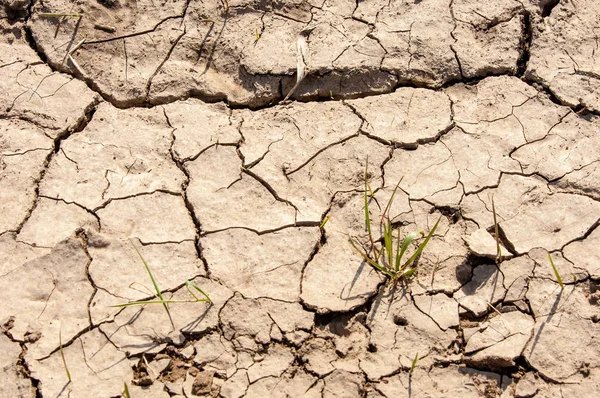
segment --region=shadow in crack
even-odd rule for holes
[[[350,284],[350,287],[348,293],[349,295],[350,293],[363,272],[365,268],[366,262],[364,261],[362,261],[359,266]]]
[[[229,17],[227,13],[226,13],[223,20],[222,24],[213,42],[211,47],[207,53],[206,64],[204,69],[201,74],[202,75],[206,74],[210,68],[212,64],[214,59],[214,55],[216,51],[216,48],[219,43],[227,23]],[[214,27],[214,22],[209,29],[207,33],[205,38],[202,43],[202,46],[204,46],[206,42],[208,37],[212,31]],[[202,50],[199,50],[199,57],[197,61],[200,59]]]
[[[58,391],[57,397],[59,397],[65,392],[67,388],[71,383],[70,379],[69,381],[66,382],[59,392]]]
[[[377,272],[369,266],[367,267],[367,263],[364,261],[362,261],[359,266],[351,282],[345,285],[340,292],[339,297],[342,300],[346,301],[350,301],[363,298],[367,299],[377,293],[375,292],[365,292],[356,294],[352,294],[352,291],[362,274],[365,272],[369,274],[373,272]],[[364,268],[368,268],[366,271]]]
[[[493,277],[495,279],[493,283],[494,289],[494,292],[497,285],[499,273],[500,273],[498,268],[495,264],[485,263],[475,265],[472,269],[472,273],[469,279],[462,287],[464,294],[468,296],[476,294],[479,289],[489,280]]]
[[[200,60],[205,49],[206,44],[214,28],[215,24],[214,20],[213,22],[211,22],[208,30],[204,36],[197,51],[198,56],[195,63],[197,64]],[[206,73],[206,68],[205,70],[203,73]]]
[[[82,16],[80,16],[77,20],[77,21],[73,30],[73,32],[67,46],[62,62],[64,64],[72,51],[73,45],[74,47],[75,37],[76,39],[81,24]],[[54,38],[56,39],[60,26],[62,21],[59,21]],[[64,18],[62,19],[66,18],[68,17],[62,17]]]
[[[455,267],[455,273],[454,273],[456,280],[461,284],[459,285],[464,286],[472,280],[473,276],[473,271],[476,266],[468,255],[462,262]],[[433,281],[435,275],[432,275],[432,281]],[[451,259],[451,257],[446,260],[446,261]]]
[[[96,371],[96,370],[93,371],[99,375],[103,372],[109,370],[114,367],[122,363],[123,362],[127,361],[127,357],[123,356],[122,358],[115,362],[103,368]]]
[[[556,313],[557,308],[563,293],[562,289],[559,294],[556,298],[551,309],[550,315],[546,318],[546,319],[541,325],[533,340],[531,350],[531,354],[532,354],[539,340],[541,334],[544,329],[546,324],[550,322]]]
[[[206,317],[210,309],[211,309],[213,305],[214,304],[210,303],[199,316],[195,319],[191,321],[179,330],[183,333],[193,333],[193,332],[200,324]]]
[[[550,323],[555,315],[560,312],[558,310],[559,304],[564,293],[564,289],[561,289],[559,293],[556,297],[546,319],[542,323],[539,329],[535,335],[531,346],[530,355],[532,355],[542,333],[546,325]],[[566,296],[565,301],[566,302],[574,291],[574,289]]]
[[[408,296],[408,288],[404,285],[400,286],[396,285],[391,287],[384,284],[380,288],[378,293],[372,305],[371,310],[368,317],[368,323],[373,322],[375,315],[379,310],[382,304],[387,305],[386,312],[386,318],[391,312],[391,308],[394,302],[401,300]]]

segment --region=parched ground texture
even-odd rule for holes
[[[43,0],[2,0],[0,6],[0,397],[121,397],[126,384],[131,397],[209,396],[220,397],[597,397],[600,385],[600,4],[595,0],[228,0]],[[373,194],[369,199],[374,232],[396,182],[401,181],[390,214],[401,235],[417,229],[429,231],[440,217],[440,225],[418,261],[418,272],[409,282],[391,286],[352,249],[348,237],[365,235],[363,192],[365,167]],[[154,300],[150,278],[135,249],[141,252],[166,299],[189,301],[188,279],[207,292],[213,303],[182,302],[170,304],[170,318],[161,305],[114,306],[131,301]],[[566,285],[562,290],[549,263],[550,254]],[[503,256],[496,262],[498,237]]]

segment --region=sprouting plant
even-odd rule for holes
[[[129,392],[127,384],[124,381],[124,389],[123,394],[125,398],[131,398]]]
[[[159,287],[147,263],[135,245],[131,242],[134,248],[145,267],[154,287],[157,298],[157,300],[141,301],[132,301],[125,303],[112,306],[115,307],[125,307],[138,305],[155,304],[162,304],[168,314],[172,326],[174,326],[169,309],[168,304],[173,303],[207,302],[212,303],[210,298],[202,289],[192,282],[188,280],[185,283],[188,292],[193,298],[193,300],[165,300]],[[204,298],[199,297],[191,290],[194,289],[204,297]]]
[[[375,240],[373,236],[369,211],[369,198],[374,195],[368,183],[368,171],[366,165],[364,179],[365,179],[364,190],[364,214],[369,246],[368,250],[361,249],[358,241],[351,237],[350,242],[353,247],[369,265],[388,277],[390,282],[395,285],[400,279],[406,280],[413,275],[416,270],[414,263],[425,248],[438,226],[442,216],[437,221],[429,233],[415,251],[407,260],[403,261],[403,257],[413,241],[420,235],[425,236],[424,231],[415,231],[409,234],[401,241],[399,230],[394,237],[394,227],[389,213],[396,193],[402,179],[397,183],[385,208],[379,223],[380,231],[383,235],[381,239]],[[381,244],[381,249],[377,249],[378,244]]]
[[[331,215],[328,215],[321,223],[319,226],[320,229],[322,230],[331,217]]]
[[[64,368],[68,379],[69,383],[71,382],[71,376],[67,366],[63,351],[62,338],[61,334],[61,330],[59,327],[59,349]]]
[[[552,257],[550,253],[548,253],[548,258],[550,262],[552,268],[556,278],[561,288],[561,290],[564,289],[564,284],[560,275],[553,261]]]
[[[412,374],[416,366],[418,359],[418,352],[417,352],[412,362],[411,367],[409,371],[409,375],[413,375]]]

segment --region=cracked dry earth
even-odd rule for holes
[[[4,0],[0,2],[0,304],[0,397],[121,397],[126,383],[131,397],[207,396],[222,397],[597,397],[600,386],[600,5],[596,0],[426,0],[132,1]],[[391,286],[351,248],[347,237],[364,235],[363,174],[368,162],[373,229],[396,183],[402,179],[390,212],[401,233],[430,228],[441,215],[440,225],[418,262],[418,272],[408,283]],[[147,261],[166,299],[188,300],[187,279],[206,290],[214,303],[171,303],[171,322],[161,305],[113,307],[129,301],[152,300],[151,282],[133,244]],[[497,263],[492,198],[497,216],[503,258]],[[549,252],[566,284],[561,291],[548,260]],[[82,14],[54,18],[44,13]]]

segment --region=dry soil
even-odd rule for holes
[[[597,397],[600,389],[600,7],[598,0],[137,0],[1,0],[0,9],[0,397],[122,397],[125,384],[132,398],[195,397],[519,397]],[[441,216],[440,226],[418,261],[418,273],[408,282],[391,286],[352,249],[348,237],[365,235],[363,194],[365,167],[373,194],[369,199],[374,232],[396,182],[401,181],[390,214],[402,234],[418,229],[428,232]],[[134,245],[146,260],[165,298],[188,301],[187,279],[207,291],[213,303],[171,303],[170,318],[160,304],[119,308],[114,305],[153,298],[152,283]],[[550,254],[566,285],[561,290],[548,258]],[[497,237],[503,252],[497,262]]]

